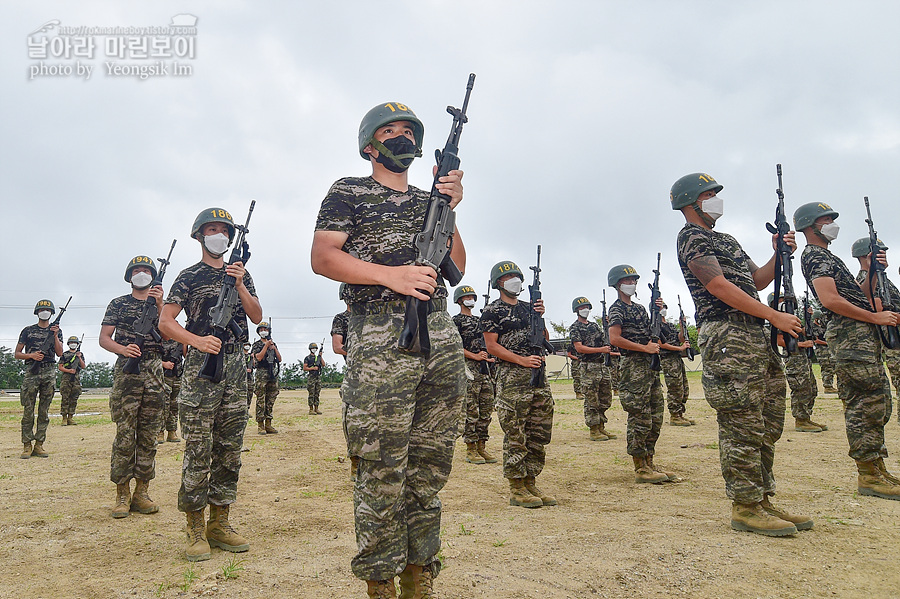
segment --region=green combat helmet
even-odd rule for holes
[[[308,349],[310,350],[314,350],[318,349],[318,345],[314,342],[313,342],[309,344]]]
[[[34,312],[35,316],[40,311],[48,309],[51,311],[51,314],[55,314],[55,307],[52,301],[47,299],[43,299],[39,300],[35,306],[33,314]]]
[[[424,134],[424,126],[412,110],[402,103],[394,102],[389,102],[376,106],[368,111],[361,121],[358,134],[359,152],[362,158],[368,162],[370,157],[363,151],[373,140],[376,131],[389,123],[397,121],[407,121],[413,124],[413,130],[416,147],[416,156],[422,156],[422,150]]]
[[[349,286],[345,283],[341,283],[339,290],[339,299],[345,301],[349,301],[350,297]]]
[[[632,266],[626,264],[622,264],[613,267],[608,273],[608,286],[615,288],[619,281],[624,278],[634,277],[638,279],[641,277]]]
[[[851,251],[853,258],[866,257],[870,252],[870,237],[865,237],[859,239],[853,243]],[[877,243],[880,250],[885,251],[889,249],[880,239],[877,239]]]
[[[713,191],[718,194],[723,188],[712,176],[704,173],[693,173],[682,177],[674,183],[670,191],[670,200],[673,210],[677,210],[695,203],[701,194],[707,191]]]
[[[768,295],[767,300],[767,305],[770,307],[775,308],[774,303],[774,292],[770,292]]]
[[[821,202],[811,202],[800,206],[793,215],[793,219],[795,231],[799,232],[813,225],[818,218],[824,216],[832,216],[833,219],[837,219],[839,214],[826,204]]]
[[[493,266],[490,273],[490,281],[492,289],[499,289],[498,282],[500,278],[508,274],[514,274],[519,276],[524,282],[524,275],[517,265],[511,261],[502,261]]]
[[[216,222],[224,223],[228,226],[229,242],[229,246],[235,235],[235,229],[232,217],[227,210],[220,208],[209,208],[199,213],[196,217],[191,229],[191,237],[197,239],[204,224]]]
[[[125,271],[124,278],[125,282],[130,282],[133,269],[140,266],[150,268],[152,276],[154,280],[156,279],[158,272],[153,259],[147,256],[140,255],[133,258],[128,264]]]
[[[582,297],[575,298],[572,302],[572,309],[573,313],[578,311],[580,308],[584,307],[593,308],[588,298],[582,296]]]
[[[76,336],[70,336],[67,341],[67,344],[73,343],[77,343],[79,342],[79,338]]]
[[[470,286],[461,286],[456,289],[454,293],[453,299],[454,303],[458,303],[461,298],[468,296],[474,296],[477,300],[477,294],[475,290]]]
[[[257,327],[256,330],[257,334],[262,329],[269,331],[270,329],[268,322],[263,321],[265,322],[261,322]]]

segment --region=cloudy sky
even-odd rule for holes
[[[113,360],[96,343],[103,311],[111,298],[130,291],[121,275],[134,254],[164,255],[173,238],[178,239],[168,280],[199,259],[200,248],[188,235],[193,218],[204,208],[222,205],[243,221],[251,198],[257,199],[249,240],[254,254],[248,266],[287,362],[293,362],[328,334],[332,315],[342,310],[336,283],[312,274],[308,255],[318,206],[334,179],[371,172],[356,151],[359,119],[371,106],[388,101],[406,102],[426,124],[425,155],[410,169],[413,185],[430,187],[431,153],[445,142],[451,120],[444,107],[461,103],[468,73],[478,74],[460,147],[466,193],[457,220],[468,250],[467,282],[483,294],[492,264],[510,258],[527,269],[541,243],[544,292],[550,320],[572,322],[571,299],[584,294],[598,304],[609,267],[627,261],[649,280],[657,252],[662,252],[662,293],[671,303],[679,293],[689,316],[694,312],[675,257],[675,237],[684,220],[669,208],[668,191],[676,178],[705,170],[724,185],[725,214],[718,227],[735,235],[760,265],[772,254],[764,223],[775,215],[775,164],[783,163],[787,213],[808,201],[826,201],[842,214],[835,250],[850,263],[850,243],[865,234],[863,195],[870,196],[877,228],[888,245],[900,244],[892,230],[900,215],[899,36],[900,4],[889,1],[819,2],[527,1],[419,1],[306,3],[92,2],[4,3],[1,22],[0,191],[5,253],[0,291],[0,345],[12,347],[40,297],[60,303],[75,296],[63,323],[64,334],[85,335],[88,360]],[[163,27],[182,14],[198,17],[192,46],[171,57],[114,56],[120,41],[114,33],[61,33],[63,27]],[[170,72],[144,80],[110,71],[159,62]],[[75,56],[77,43],[94,40],[92,55]],[[137,53],[156,33],[135,34]],[[37,56],[42,40],[47,41],[47,58]],[[175,76],[173,62],[191,71]],[[797,265],[794,285],[805,287]]]

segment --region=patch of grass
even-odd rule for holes
[[[177,451],[172,457],[173,461],[177,462],[181,462],[183,458],[183,452]]]
[[[716,450],[720,449],[717,442],[714,443],[710,443],[703,446],[707,449]]]
[[[491,544],[495,547],[503,547],[507,541],[507,539],[503,539],[501,540],[496,540]]]
[[[179,587],[182,591],[187,592],[192,584],[194,582],[199,578],[199,574],[194,568],[194,564],[190,563],[183,573],[183,584]]]
[[[154,595],[157,597],[162,597],[163,595],[172,585],[168,583],[164,582],[159,582],[156,586],[154,590]]]
[[[13,479],[13,476],[9,474],[0,474],[0,480]]]
[[[461,535],[465,536],[469,536],[473,534],[473,530],[471,529],[466,529],[465,525],[462,523],[460,523],[460,531]]]
[[[237,556],[232,555],[229,559],[227,563],[222,566],[222,578],[226,580],[239,578],[237,573],[244,570],[242,559],[238,559]]]

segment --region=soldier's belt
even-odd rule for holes
[[[765,325],[765,320],[742,312],[735,313],[734,311],[726,314],[717,315],[705,318],[704,321],[729,321],[761,326]]]
[[[56,364],[56,362],[51,361],[47,362],[43,360],[40,364],[39,368],[44,368],[57,365]]]
[[[406,300],[393,300],[389,301],[368,302],[351,304],[350,309],[351,315],[356,316],[362,316],[378,314],[404,314],[406,310]],[[446,298],[431,299],[428,303],[431,312],[440,311],[446,311],[447,305]]]
[[[236,353],[239,344],[231,343],[227,343],[223,345],[222,351],[226,354],[232,354]]]

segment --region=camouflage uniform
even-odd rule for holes
[[[834,387],[834,373],[835,365],[831,350],[826,343],[825,345],[815,344],[816,359],[820,366],[821,375],[823,386],[830,387]],[[824,342],[826,328],[824,323],[814,319],[813,325],[813,329],[816,339]]]
[[[244,359],[246,370],[247,394],[247,402],[248,414],[251,405],[254,391],[253,379],[254,361],[252,356],[248,353],[244,355]]]
[[[667,408],[672,416],[682,416],[685,412],[689,389],[685,366],[680,351],[676,351],[661,349],[660,354],[660,362],[665,382],[667,393]],[[679,331],[677,327],[667,321],[663,320],[661,329],[662,333],[661,340],[670,345],[679,346],[683,343],[679,339]]]
[[[567,352],[570,357],[570,365],[573,382],[573,388],[576,394],[576,399],[583,399],[582,384],[582,372],[581,368],[582,364],[581,357],[571,343],[567,348]]]
[[[274,403],[280,391],[278,375],[279,364],[276,355],[276,361],[272,365],[272,376],[269,375],[269,365],[265,360],[261,362],[257,361],[255,371],[256,412],[255,419],[259,422],[272,419]],[[252,356],[257,356],[264,346],[264,340],[260,339],[255,342],[251,348],[250,352]],[[270,349],[273,353],[275,349]]]
[[[690,261],[702,257],[713,257],[717,260],[725,278],[757,301],[759,297],[750,270],[751,260],[734,237],[728,234],[707,229],[688,222],[679,233],[677,243],[679,264],[697,310],[695,319],[698,323],[698,341],[703,362],[702,381],[706,400],[717,412],[720,461],[728,497],[738,504],[753,504],[761,502],[766,495],[774,494],[776,486],[773,471],[775,444],[783,432],[786,402],[786,382],[778,357],[772,351],[761,320],[731,307],[708,291],[687,266]]]
[[[50,350],[45,352],[38,374],[31,373],[32,360],[25,360],[25,373],[20,390],[20,402],[24,409],[21,424],[21,437],[23,445],[35,441],[42,443],[46,440],[46,431],[49,424],[49,408],[55,393],[56,377],[56,355],[52,345]],[[38,351],[50,333],[49,327],[43,328],[36,324],[23,328],[17,342],[24,345],[23,350],[26,354]],[[37,402],[37,424],[35,430],[35,406]],[[62,330],[57,335],[62,342]]]
[[[66,368],[72,368],[76,370],[76,374],[66,373],[61,373],[60,388],[61,401],[60,412],[63,416],[76,413],[77,403],[82,391],[81,380],[80,382],[81,362],[76,355],[76,351],[69,350],[64,352],[60,359],[60,363]]]
[[[499,422],[504,433],[503,476],[509,479],[519,479],[539,475],[544,467],[546,454],[545,447],[551,440],[554,403],[546,377],[541,387],[531,387],[532,369],[501,360],[498,371],[496,404]],[[532,309],[530,303],[520,300],[513,306],[497,298],[485,308],[481,316],[484,333],[497,333],[499,345],[520,356],[530,355],[527,337]]]
[[[587,427],[603,426],[607,422],[606,411],[610,408],[612,401],[612,391],[609,370],[604,364],[604,354],[598,353],[579,354],[579,358],[581,374],[581,392],[584,397],[584,420]],[[569,327],[569,335],[573,344],[578,342],[587,347],[602,347],[607,344],[602,330],[596,322],[589,321],[584,324],[577,320]]]
[[[241,345],[249,339],[246,314],[241,304],[234,312],[242,333],[236,338],[230,328],[222,346],[224,375],[222,381],[215,383],[198,376],[206,355],[195,348],[190,348],[185,359],[183,380],[178,402],[185,448],[182,469],[182,480],[178,495],[178,509],[186,513],[204,510],[208,503],[221,506],[232,504],[236,499],[244,431],[248,415],[246,362]],[[200,262],[180,272],[171,289],[165,303],[181,306],[187,315],[186,330],[203,337],[213,332],[208,311],[216,302],[224,279],[224,267],[218,268]],[[250,273],[245,273],[243,282],[250,294],[257,295]]]
[[[900,389],[900,349],[891,349],[883,346],[883,353],[884,361],[890,374],[890,379],[893,384],[895,389]],[[886,279],[890,293],[892,298],[900,298],[900,290],[888,279]],[[857,274],[856,281],[862,285],[867,277],[867,270],[862,270]]]
[[[784,358],[784,369],[791,392],[791,412],[793,417],[798,420],[811,420],[813,409],[818,390],[811,363],[804,348],[800,348],[797,353]]]
[[[181,377],[183,373],[183,344],[173,340],[165,340],[163,344],[163,361],[172,362],[174,365],[172,369],[164,369],[165,400],[164,417],[165,430],[171,432],[177,430],[178,416],[178,396],[181,386]]]
[[[311,354],[304,357],[304,364],[308,367],[314,367],[318,366],[320,370],[311,370],[306,372],[307,378],[308,402],[309,407],[315,409],[319,407],[319,397],[321,389],[321,373],[322,363],[318,355]]]
[[[611,364],[608,369],[610,377],[610,384],[613,393],[618,394],[619,390],[619,376],[620,356],[611,356]],[[614,348],[614,351],[618,352],[618,350]]]
[[[351,562],[353,574],[362,580],[387,580],[404,570],[408,563],[426,567],[436,574],[439,569],[441,503],[438,494],[449,476],[465,386],[464,364],[461,339],[446,309],[447,291],[441,279],[431,301],[428,328],[432,348],[429,356],[398,350],[398,338],[403,326],[406,297],[380,285],[348,285],[351,305],[347,344],[347,370],[342,389],[350,453],[360,458],[354,496],[356,533],[358,552]],[[405,194],[382,186],[370,177],[341,179],[332,186],[320,208],[316,229],[347,233],[344,251],[366,262],[395,266],[415,263],[417,252],[411,241],[419,231],[428,205],[428,193],[411,186]]]
[[[467,390],[464,405],[465,424],[463,434],[463,441],[467,443],[475,443],[488,440],[489,436],[488,432],[494,406],[494,388],[487,362],[465,358],[466,367],[472,375],[472,379],[467,381]],[[478,353],[485,350],[485,345],[479,318],[471,315],[457,314],[452,319],[461,336],[464,349],[473,353]],[[482,372],[482,368],[486,368],[487,372]]]
[[[846,432],[850,448],[849,456],[860,462],[870,462],[888,456],[884,441],[884,424],[889,420],[891,407],[891,391],[882,360],[882,347],[875,325],[839,315],[822,306],[823,317],[826,322],[826,340],[834,353],[839,396],[844,406]],[[868,299],[845,264],[828,249],[807,244],[801,259],[802,272],[815,295],[814,280],[821,277],[833,278],[838,295],[854,305],[868,311],[873,311]]]
[[[332,337],[338,334],[341,338],[345,351],[349,352],[349,347],[347,346],[350,315],[349,309],[337,314],[333,318],[330,334]],[[342,429],[348,449],[348,457],[350,454],[349,436],[347,431],[346,410],[347,406],[342,400]],[[343,399],[344,387],[347,383],[346,375],[339,390],[339,396]],[[353,469],[353,479],[355,482],[355,469]],[[346,365],[346,360],[350,353],[344,356]]]
[[[157,437],[164,424],[165,388],[161,356],[163,347],[151,338],[146,338],[143,343],[139,374],[127,374],[122,371],[128,358],[119,355],[114,366],[113,387],[109,396],[111,418],[116,423],[117,429],[111,452],[110,481],[118,485],[127,483],[133,478],[147,482],[155,477],[155,460],[157,449]],[[115,327],[114,341],[124,346],[137,342],[137,338],[132,325],[140,316],[146,301],[128,294],[114,299],[109,303],[101,325]],[[157,318],[153,326],[159,326]]]

